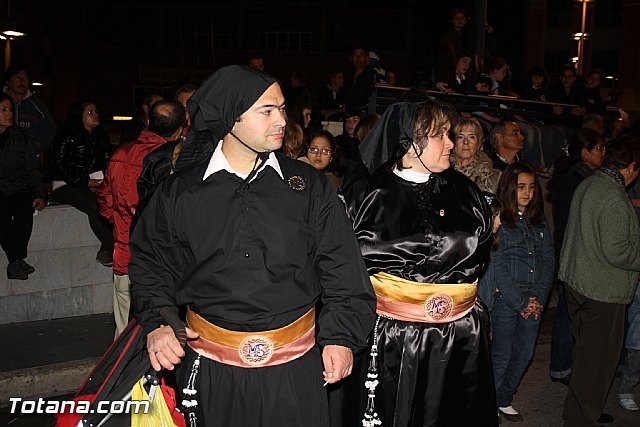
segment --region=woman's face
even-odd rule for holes
[[[470,126],[463,126],[455,136],[454,147],[453,151],[461,166],[471,163],[479,149],[480,145],[475,129]]]
[[[493,215],[493,226],[492,230],[493,234],[496,234],[498,232],[499,228],[501,225],[500,212],[497,212],[499,213]]]
[[[585,148],[582,149],[582,158],[584,162],[590,169],[594,170],[601,166],[603,161],[606,149],[603,141],[598,142],[590,151]]]
[[[517,203],[519,212],[524,212],[526,208],[531,201],[535,195],[535,179],[533,175],[529,173],[523,172],[518,175],[517,186]]]
[[[11,103],[7,98],[0,103],[0,133],[3,133],[5,130],[13,125],[13,111]]]
[[[315,169],[320,170],[326,169],[330,162],[332,152],[329,140],[323,136],[318,136],[313,138],[309,145],[306,155],[310,163]]]
[[[89,132],[90,132],[100,124],[99,116],[97,109],[95,105],[91,103],[86,105],[83,111],[82,120],[84,128]]]
[[[433,172],[442,172],[450,167],[450,153],[454,145],[449,137],[450,123],[446,122],[440,129],[436,129],[433,135],[427,137],[428,141],[421,154],[420,158],[424,164],[429,170],[425,170],[422,164],[416,166],[416,170],[424,173]]]

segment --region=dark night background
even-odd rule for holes
[[[466,9],[473,24],[477,0],[436,1],[403,0],[253,1],[132,1],[116,0],[108,1],[0,0],[0,12],[11,11],[8,20],[19,23],[30,36],[12,41],[12,63],[24,63],[32,69],[33,79],[45,83],[39,91],[58,123],[63,121],[68,104],[77,96],[90,96],[96,99],[104,119],[113,115],[129,115],[145,91],[158,90],[170,95],[178,84],[190,81],[199,82],[218,67],[233,63],[246,63],[249,54],[256,51],[264,58],[267,70],[287,84],[290,73],[297,69],[307,74],[310,87],[323,85],[326,74],[333,69],[349,70],[348,51],[354,44],[366,44],[379,54],[383,68],[397,72],[400,85],[406,85],[420,68],[424,68],[430,51],[440,39],[449,22],[450,12],[456,8]],[[494,54],[507,60],[517,84],[531,66],[543,63],[553,75],[576,54],[577,44],[569,35],[580,30],[580,3],[573,0],[487,0],[487,20],[495,29],[496,46]],[[589,6],[588,24],[593,37],[587,43],[585,70],[595,66],[620,79],[633,112],[637,109],[639,40],[637,23],[640,18],[640,4],[632,0],[597,0]]]

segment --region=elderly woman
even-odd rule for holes
[[[368,400],[363,426],[374,426],[381,421],[385,426],[468,425],[496,426],[498,422],[489,350],[489,318],[485,306],[477,301],[477,280],[488,261],[492,234],[492,212],[480,190],[461,174],[450,167],[449,153],[453,146],[448,134],[456,115],[452,107],[438,101],[428,101],[421,103],[398,103],[389,107],[361,147],[363,159],[372,174],[367,194],[357,206],[350,205],[355,230],[368,271],[377,296],[377,321],[371,341],[370,367],[365,380],[368,391],[361,389],[362,400]]]
[[[9,263],[7,269],[7,279],[27,280],[29,274],[35,271],[34,267],[26,263],[27,249],[32,230],[34,209],[41,210],[45,207],[46,191],[34,149],[27,134],[20,129],[13,126],[14,112],[14,103],[11,97],[0,91],[0,244],[7,256]]]
[[[497,190],[498,183],[501,172],[493,167],[491,159],[481,150],[484,136],[481,124],[474,118],[462,118],[455,125],[453,129],[453,137],[454,147],[450,156],[451,163],[454,168],[468,177],[483,191],[489,192],[495,194]]]
[[[640,166],[640,137],[624,136],[609,142],[602,166],[578,186],[572,199],[560,260],[559,278],[565,282],[566,297],[573,335],[575,339],[573,358],[572,375],[564,408],[565,426],[596,426],[605,422],[613,422],[612,417],[602,413],[608,392],[615,373],[623,341],[626,306],[632,301],[640,272],[640,234],[636,214],[624,189],[638,177]]]

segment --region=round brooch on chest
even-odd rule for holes
[[[306,184],[303,178],[299,176],[293,176],[288,179],[288,184],[293,190],[300,191],[304,190],[306,188]]]
[[[442,320],[448,317],[451,313],[453,309],[453,299],[449,295],[442,293],[436,293],[430,297],[425,301],[424,308],[426,317],[435,320]]]
[[[249,336],[242,340],[239,349],[239,354],[244,363],[253,366],[259,366],[268,362],[273,355],[274,345],[270,339],[262,336]]]

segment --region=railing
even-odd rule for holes
[[[454,105],[458,112],[484,112],[508,120],[515,120],[520,116],[528,120],[542,124],[553,123],[560,124],[573,128],[580,127],[582,118],[571,114],[571,110],[579,105],[551,102],[533,101],[510,96],[490,95],[466,95],[457,93],[428,90],[412,91],[411,100],[422,100],[430,97],[444,100]],[[399,97],[412,89],[404,87],[400,87],[383,84],[376,84],[374,90],[367,107],[369,113],[376,112],[381,114],[390,105],[398,101]],[[620,116],[619,110],[614,107],[606,107],[604,118],[606,124]],[[553,106],[565,107],[559,116],[553,113]]]

